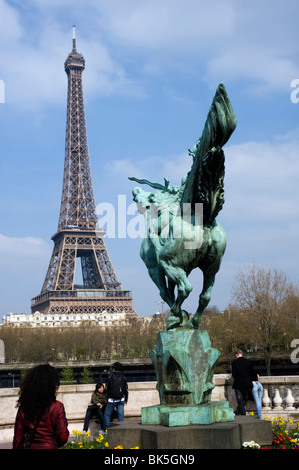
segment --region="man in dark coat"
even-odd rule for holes
[[[252,367],[247,359],[243,357],[241,349],[237,349],[234,353],[235,359],[232,363],[232,376],[234,380],[233,388],[235,389],[236,398],[238,406],[235,412],[236,415],[246,415],[246,405],[248,400],[251,399],[252,382],[257,380],[257,376]]]

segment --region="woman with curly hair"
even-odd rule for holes
[[[15,422],[13,445],[13,449],[23,448],[40,449],[57,449],[63,446],[67,442],[69,434],[68,427],[64,406],[61,402],[56,400],[56,393],[60,383],[58,373],[55,368],[47,364],[43,365],[39,365],[29,370],[20,385],[19,398],[17,404],[18,410]]]

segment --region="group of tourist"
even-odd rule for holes
[[[57,449],[63,447],[69,436],[68,425],[64,405],[55,398],[60,382],[57,370],[48,364],[44,364],[35,367],[28,371],[20,386],[19,398],[17,405],[18,409],[15,422],[13,445],[13,449]],[[124,407],[128,399],[128,386],[125,378],[121,371],[122,367],[118,361],[113,366],[113,372],[108,376],[106,387],[101,383],[96,384],[95,390],[92,394],[91,402],[86,411],[83,430],[87,432],[90,418],[94,415],[98,418],[103,433],[109,428],[112,414],[116,410],[119,422],[124,420]]]
[[[96,416],[101,426],[100,432],[105,432],[109,427],[113,412],[117,411],[118,421],[124,421],[124,406],[127,402],[128,398],[128,386],[125,378],[121,371],[123,366],[117,361],[113,366],[113,373],[108,376],[106,387],[106,389],[103,383],[97,383],[95,390],[92,394],[91,399],[91,404],[87,407],[84,423],[83,431],[87,433],[90,419],[94,414]]]

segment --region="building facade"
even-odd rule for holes
[[[20,327],[56,327],[60,328],[65,327],[75,327],[79,326],[84,322],[88,322],[96,326],[106,327],[117,326],[124,326],[129,322],[125,312],[115,312],[111,313],[104,311],[99,314],[98,313],[80,314],[47,314],[37,311],[35,313],[27,314],[15,314],[11,313],[3,317],[3,326]]]

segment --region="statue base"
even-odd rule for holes
[[[157,341],[156,350],[151,351],[150,355],[157,375],[157,387],[161,404],[142,408],[142,424],[147,425],[181,426],[220,423],[221,422],[234,421],[233,409],[229,407],[228,401],[212,401],[211,396],[214,388],[213,377],[215,366],[220,353],[217,349],[212,348],[207,331],[184,328],[180,328],[160,332]]]
[[[229,403],[226,401],[217,401],[196,405],[185,406],[173,405],[158,405],[141,408],[142,425],[163,425],[168,427],[179,426],[185,426],[195,424],[211,424],[221,422],[234,421],[234,414],[233,409],[229,407]]]

